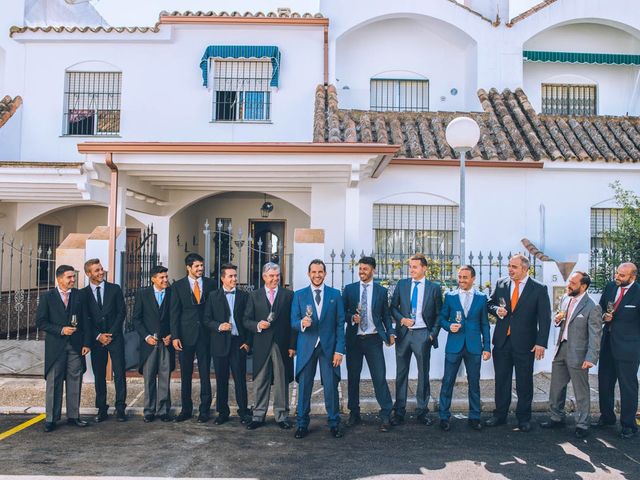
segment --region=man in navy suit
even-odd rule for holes
[[[468,423],[475,430],[481,430],[480,376],[481,360],[487,361],[491,357],[490,348],[490,328],[488,318],[487,297],[481,293],[474,291],[474,285],[476,273],[474,268],[468,264],[458,269],[458,291],[446,293],[439,319],[440,326],[449,332],[445,352],[445,367],[439,403],[440,428],[445,431],[450,431],[450,406],[457,373],[463,359],[467,370],[469,405],[469,412]]]
[[[640,288],[637,283],[637,267],[632,263],[622,263],[617,269],[614,281],[607,284],[600,299],[600,306],[603,312],[604,325],[600,351],[599,382],[599,402],[601,415],[595,426],[601,427],[615,424],[616,420],[614,409],[614,393],[616,381],[619,385],[621,412],[620,411],[621,437],[627,439],[637,435],[638,429],[635,420],[635,414],[638,407],[638,380],[637,375],[640,364]]]
[[[343,297],[347,325],[346,334],[348,385],[348,407],[351,412],[346,426],[355,426],[361,422],[359,399],[359,386],[364,357],[367,362],[373,383],[376,399],[380,407],[380,420],[379,430],[386,433],[389,429],[392,400],[386,378],[386,369],[382,342],[392,346],[395,341],[395,335],[390,318],[387,289],[372,281],[377,263],[373,257],[362,257],[359,261],[359,273],[360,281],[347,285],[344,290]]]
[[[392,424],[397,425],[403,423],[406,411],[409,369],[412,353],[416,358],[418,369],[417,405],[416,412],[418,422],[429,426],[433,424],[433,420],[427,416],[430,393],[429,377],[431,345],[437,349],[437,339],[440,328],[437,321],[442,304],[442,295],[441,286],[437,283],[428,281],[425,277],[427,269],[427,260],[423,254],[415,254],[409,261],[409,273],[411,278],[400,280],[396,286],[391,302],[391,312],[396,324],[395,329],[397,335],[396,348],[397,371],[396,376],[396,400],[393,410]]]
[[[340,367],[345,350],[344,323],[344,305],[339,291],[325,285],[326,267],[322,260],[315,259],[309,264],[308,273],[311,282],[310,286],[295,292],[292,303],[291,314],[291,327],[298,332],[297,347],[296,378],[299,384],[297,415],[297,429],[294,438],[301,439],[308,434],[309,417],[315,373],[319,362],[330,431],[333,438],[342,438],[343,434],[340,428],[338,385],[340,378]]]

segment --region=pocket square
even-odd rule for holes
[[[582,314],[578,314],[576,318],[584,318],[584,315]]]
[[[636,306],[634,305],[625,305],[624,308],[636,308]]]

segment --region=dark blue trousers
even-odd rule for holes
[[[315,373],[319,362],[322,383],[324,390],[325,407],[328,415],[328,423],[329,427],[337,427],[340,422],[338,388],[338,383],[340,379],[335,370],[332,364],[333,358],[326,355],[319,344],[315,349],[309,361],[303,368],[298,377],[298,384],[297,426],[307,428],[309,424],[310,420],[311,397],[312,397]]]
[[[469,410],[469,419],[480,420],[481,411],[480,392],[480,382],[481,354],[472,354],[464,347],[459,353],[445,353],[445,368],[440,395],[439,406],[439,417],[443,420],[448,420],[451,416],[450,409],[453,391],[457,374],[462,360],[464,361],[467,372],[468,384]]]

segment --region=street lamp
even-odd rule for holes
[[[465,198],[466,194],[465,189],[465,158],[466,152],[472,149],[477,143],[480,137],[480,129],[476,121],[468,117],[457,117],[448,124],[445,134],[447,142],[460,156],[460,201],[459,212],[460,234],[460,264],[463,265],[465,261]]]

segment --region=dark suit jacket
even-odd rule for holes
[[[210,293],[205,305],[204,324],[210,330],[211,344],[211,354],[214,356],[228,356],[231,342],[231,331],[223,332],[218,331],[221,324],[229,322],[231,313],[224,289],[221,288]],[[248,298],[247,292],[236,289],[233,317],[236,325],[241,343],[245,343],[251,346],[252,341],[251,336],[245,329],[243,322],[244,315]]]
[[[375,326],[377,333],[385,343],[389,343],[389,339],[390,335],[395,335],[391,319],[388,298],[388,290],[377,283],[373,282],[373,287],[371,311],[373,323]],[[357,340],[358,325],[352,324],[352,316],[355,315],[360,299],[360,282],[356,282],[345,286],[343,293],[343,301],[345,309],[346,335],[346,341],[347,347]]]
[[[470,353],[480,355],[484,351],[490,352],[490,329],[487,305],[487,297],[481,293],[475,292],[467,315],[464,315],[464,310],[457,290],[446,294],[440,314],[439,325],[449,332],[445,349],[445,353],[460,353],[465,346]],[[462,312],[461,328],[455,334],[450,331],[451,324],[456,323],[456,312]]]
[[[612,354],[615,360],[640,362],[640,288],[636,280],[626,293],[616,311],[614,312],[612,322],[604,324],[604,336],[610,338]],[[613,281],[606,285],[600,300],[600,305],[603,312],[606,312],[608,302],[615,302],[615,296],[617,292],[617,287]]]
[[[536,345],[547,348],[551,319],[551,308],[546,286],[529,277],[519,298],[515,310],[511,312],[511,295],[510,290],[511,280],[508,276],[497,280],[496,286],[489,299],[488,308],[498,319],[494,330],[493,343],[495,347],[502,347],[506,341],[508,327],[510,326],[510,337],[514,351],[523,353],[528,352]],[[507,314],[503,319],[498,318],[499,298],[505,298]]]
[[[274,319],[269,329],[258,332],[257,327],[259,322],[266,319],[271,309],[265,288],[258,289],[250,293],[245,311],[243,323],[248,332],[252,332],[253,338],[253,369],[254,375],[260,371],[269,357],[272,346],[275,342],[278,347],[284,363],[287,381],[289,384],[293,379],[293,359],[289,358],[288,349],[296,350],[297,332],[291,328],[290,320],[293,291],[279,286],[273,307]]]
[[[139,290],[136,296],[133,313],[133,324],[140,337],[139,358],[138,371],[142,373],[144,364],[148,357],[152,352],[155,347],[148,344],[145,340],[148,335],[153,336],[154,333],[158,335],[159,339],[163,338],[170,334],[170,320],[169,316],[172,291],[170,287],[165,290],[165,296],[161,306],[158,306],[153,286]],[[173,347],[170,344],[168,348],[170,353],[171,367],[172,371],[175,367],[175,360]]]
[[[425,291],[422,309],[422,316],[433,340],[433,347],[438,349],[438,336],[440,329],[438,322],[438,318],[442,304],[442,292],[440,284],[435,282],[431,282],[425,279]],[[393,294],[391,302],[391,312],[396,324],[395,330],[399,341],[408,333],[408,328],[400,325],[401,318],[410,318],[411,310],[412,279],[408,278],[398,281]]]
[[[102,292],[103,306],[102,310],[99,308],[90,284],[81,290],[84,295],[86,312],[94,330],[92,334],[94,341],[100,333],[112,333],[112,340],[123,336],[123,326],[126,315],[126,308],[122,291],[119,285],[104,281],[104,291]]]
[[[203,320],[206,300],[215,288],[213,280],[204,276],[202,282],[203,285],[199,305],[196,301],[191,289],[187,275],[176,282],[171,286],[172,290],[170,309],[170,316],[172,340],[180,339],[184,346],[194,346],[200,337],[208,338],[208,331],[204,325]]]
[[[68,304],[66,309],[56,287],[47,291],[40,296],[36,317],[37,328],[46,332],[45,343],[45,366],[44,373],[45,377],[60,355],[64,353],[66,346],[69,342],[79,355],[83,346],[90,348],[93,344],[92,334],[94,330],[88,320],[85,312],[83,294],[77,289],[71,289]],[[74,313],[77,317],[78,324],[76,332],[70,336],[61,335],[63,326],[71,326],[71,317]],[[82,357],[84,371],[86,370],[85,357]]]

